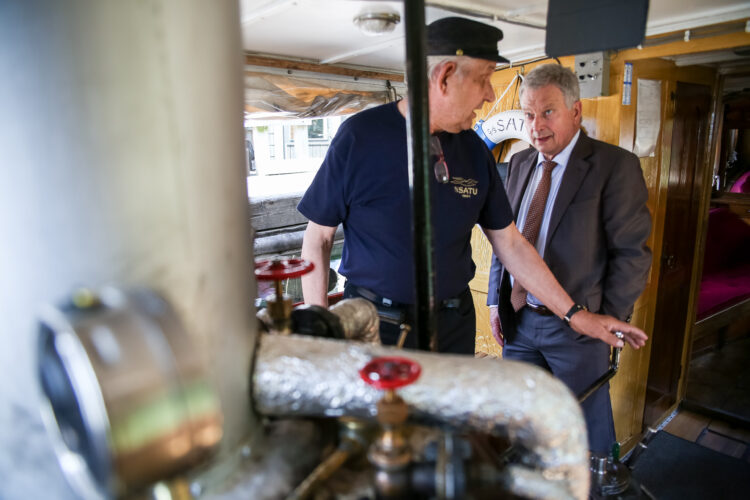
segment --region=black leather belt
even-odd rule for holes
[[[379,295],[363,287],[353,285],[349,285],[355,293],[377,305],[381,305],[386,307],[390,307],[401,308],[408,307],[408,304],[399,303],[390,299]]]
[[[533,304],[527,301],[526,307],[531,311],[537,314],[544,316],[554,316],[555,314],[549,309],[546,306],[542,305]]]
[[[362,297],[378,305],[381,305],[386,307],[401,308],[411,307],[410,305],[397,302],[377,294],[368,289],[354,285],[349,285],[353,290],[355,292]],[[443,300],[439,302],[440,308],[459,308],[461,303],[462,297],[460,294],[459,296]]]

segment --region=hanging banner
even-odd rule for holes
[[[520,139],[530,144],[531,140],[526,129],[524,119],[524,114],[522,110],[509,110],[494,115],[485,120],[479,120],[474,127],[475,131],[485,143],[489,149],[493,149],[497,144],[509,139]]]

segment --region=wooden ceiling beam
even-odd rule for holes
[[[294,70],[353,77],[354,78],[364,78],[380,80],[387,80],[395,82],[403,82],[404,78],[403,74],[397,73],[392,73],[368,70],[362,70],[339,66],[325,65],[309,62],[245,54],[245,65],[254,66],[269,67]]]
[[[649,45],[642,48],[637,48],[622,50],[617,53],[617,59],[630,61],[658,57],[673,56],[721,50],[726,50],[750,45],[750,33],[743,31],[721,34],[714,36],[705,36],[693,38],[687,41],[681,40],[659,44],[659,38],[664,38],[669,35],[661,35],[648,38]]]

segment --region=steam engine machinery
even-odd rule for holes
[[[383,498],[498,498],[498,491],[529,498],[583,498],[589,489],[585,433],[576,401],[560,383],[539,369],[519,364],[398,350],[377,345],[378,315],[372,304],[360,298],[343,301],[330,308],[293,307],[281,291],[280,280],[308,271],[312,265],[298,259],[258,263],[255,274],[260,279],[275,279],[277,294],[268,298],[247,375],[250,381],[248,399],[263,431],[253,438],[241,440],[234,466],[206,466],[216,460],[225,421],[218,393],[212,390],[210,379],[173,306],[149,289],[76,290],[63,305],[43,312],[39,336],[39,375],[47,403],[46,419],[59,461],[76,493],[85,498],[143,496],[164,490],[174,497],[239,495],[257,498]],[[297,464],[272,471],[275,454],[288,447],[298,448]],[[306,434],[288,428],[295,422],[310,431]],[[292,417],[314,417],[303,424]],[[307,331],[303,337],[289,331]]]

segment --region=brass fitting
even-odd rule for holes
[[[277,289],[276,295],[272,297],[267,297],[266,302],[267,310],[272,322],[273,329],[278,333],[287,334],[291,334],[291,314],[293,307],[292,301],[290,297],[285,295]]]
[[[405,402],[392,390],[387,390],[384,396],[377,404],[377,419],[383,429],[380,435],[373,443],[368,453],[368,459],[375,468],[375,484],[377,490],[383,498],[397,498],[402,497],[408,493],[409,485],[408,469],[412,458],[412,452],[407,442],[404,424],[408,418],[408,408]]]

